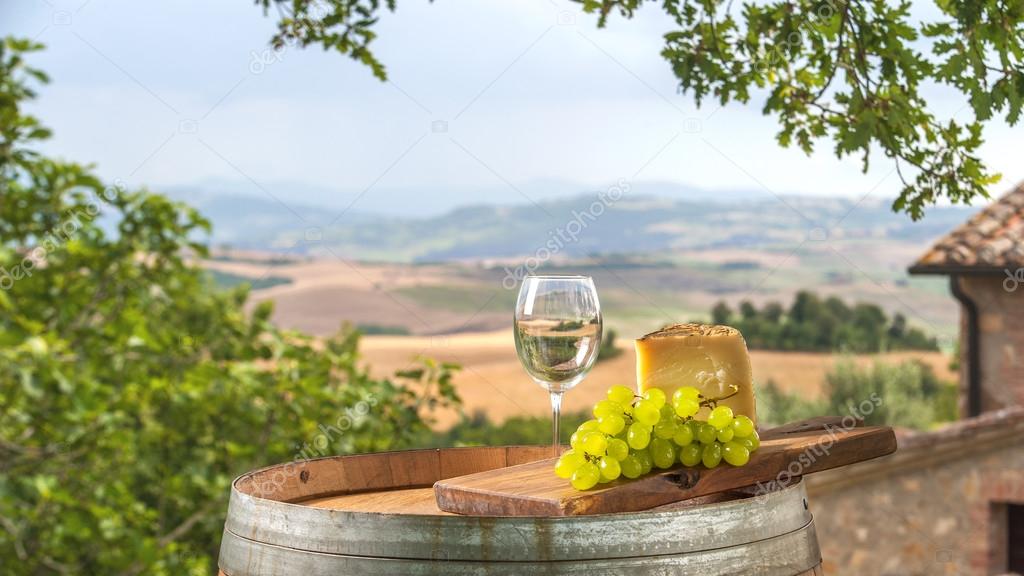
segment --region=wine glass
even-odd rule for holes
[[[597,359],[602,333],[602,319],[597,292],[592,278],[587,276],[544,275],[525,277],[521,285],[514,316],[515,343],[519,360],[529,375],[542,387],[549,391],[552,409],[553,429],[553,449],[557,457],[560,449],[559,434],[559,420],[563,394],[583,380]]]

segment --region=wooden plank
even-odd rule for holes
[[[819,416],[786,424],[766,430],[760,433],[761,439],[770,438],[796,434],[800,434],[817,431],[826,431],[831,428],[847,428],[858,427],[863,424],[862,420],[854,419],[851,417],[829,416]]]
[[[471,450],[459,451],[440,451],[440,478],[446,478],[457,477],[477,471],[499,469],[504,468],[507,464],[507,449],[503,447],[479,447]]]
[[[787,484],[799,476],[884,456],[897,450],[895,435],[890,427],[837,428],[835,417],[788,425],[764,434],[760,448],[743,467],[733,467],[724,463],[714,469],[677,467],[653,473],[636,480],[623,479],[583,492],[573,489],[566,480],[556,477],[553,472],[554,459],[545,460],[438,481],[434,486],[438,507],[446,512],[484,516],[565,516],[640,511],[687,499],[774,481]]]
[[[506,447],[506,466],[512,466],[549,458],[553,456],[553,449],[549,446],[519,447],[510,447]],[[563,446],[560,451],[568,450],[568,446]]]
[[[442,511],[438,508],[433,487],[413,488],[343,494],[314,498],[295,503],[303,506],[352,512],[368,512],[384,514],[451,515],[451,513]],[[746,498],[751,494],[735,491],[727,491],[667,504],[651,509],[652,512],[665,512]]]
[[[304,506],[334,510],[342,510],[352,512],[368,512],[386,514],[447,515],[437,508],[434,492],[431,487],[368,492],[324,497],[307,500],[299,503]]]

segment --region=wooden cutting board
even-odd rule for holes
[[[622,479],[582,492],[571,487],[568,480],[558,478],[554,473],[555,458],[442,480],[433,484],[438,506],[443,511],[461,514],[485,516],[565,516],[639,511],[700,496],[751,486],[791,483],[799,476],[871,459],[893,453],[897,447],[894,433],[890,427],[865,427],[843,428],[841,417],[821,417],[786,425],[763,432],[761,445],[744,467],[732,467],[724,462],[714,469],[678,465],[673,468],[654,472],[635,480]]]

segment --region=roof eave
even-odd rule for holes
[[[924,265],[918,264],[908,268],[908,273],[912,275],[974,275],[983,276],[998,275],[1000,276],[1005,275],[1007,270],[1014,267],[972,266],[950,265]]]

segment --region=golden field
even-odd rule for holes
[[[547,395],[522,369],[516,355],[511,330],[494,332],[474,333],[428,337],[410,336],[369,336],[362,339],[361,350],[364,361],[376,376],[387,376],[398,370],[411,366],[415,356],[421,355],[461,364],[464,368],[455,378],[455,385],[464,402],[467,413],[482,411],[495,421],[518,415],[546,415],[550,410]],[[751,359],[755,383],[773,380],[784,390],[810,397],[817,395],[828,371],[841,356],[825,353],[752,351]],[[631,341],[624,341],[619,344],[624,353],[615,358],[599,363],[581,384],[566,395],[563,409],[568,412],[586,409],[602,397],[608,387],[614,384],[634,385],[635,381],[635,359]],[[930,365],[942,379],[954,380],[957,376],[948,369],[949,357],[939,352],[901,352],[876,355],[855,356],[856,363],[867,366],[876,360],[895,362],[913,358],[920,359]],[[455,414],[444,414],[438,424],[445,426],[454,422]]]
[[[271,260],[267,253],[233,253],[226,260],[204,261],[206,269],[250,280],[282,279],[285,283],[252,291],[250,302],[275,301],[274,321],[281,326],[323,336],[336,332],[344,321],[358,327],[396,328],[417,336],[488,332],[509,327],[517,290],[506,285],[502,261],[415,264],[364,262],[335,258],[312,257]],[[913,283],[892,281],[882,282],[860,274],[846,279],[825,276],[811,255],[802,256],[714,250],[682,254],[687,262],[661,267],[618,269],[602,264],[591,264],[558,271],[591,274],[598,285],[606,328],[615,329],[620,336],[637,337],[669,323],[705,318],[718,300],[726,299],[734,308],[744,298],[760,306],[770,300],[789,304],[797,290],[811,286],[822,296],[837,295],[850,304],[860,301],[878,303],[890,313],[899,312],[934,336],[948,338],[956,333],[957,306],[944,284],[915,279]],[[762,269],[725,271],[707,268],[742,256],[763,263]],[[877,274],[892,273],[892,265]]]
[[[274,300],[274,322],[320,336],[335,333],[345,322],[364,330],[370,327],[398,328],[412,335],[365,336],[359,346],[364,361],[380,378],[412,365],[417,354],[457,363],[464,367],[454,380],[468,414],[480,410],[497,422],[514,415],[545,415],[550,411],[546,392],[529,378],[518,362],[511,333],[511,315],[516,292],[503,286],[498,262],[408,264],[352,261],[336,258],[299,258],[271,261],[266,253],[232,253],[227,260],[203,262],[208,269],[253,280],[282,277],[287,283],[253,291],[250,303]],[[701,271],[691,266],[665,269],[641,269],[612,273],[598,266],[593,272],[600,289],[606,329],[616,329],[623,355],[598,364],[589,376],[565,397],[564,411],[588,409],[612,384],[635,384],[635,361],[631,339],[671,322],[701,318],[721,296],[692,277]],[[944,289],[933,291],[897,284],[882,285],[861,279],[854,285],[824,282],[798,274],[813,263],[802,259],[724,250],[686,254],[693,261],[708,263],[757,258],[776,271],[765,280],[763,271],[748,278],[745,272],[730,272],[738,282],[757,281],[759,289],[731,294],[731,304],[745,297],[757,303],[772,300],[789,303],[798,287],[812,285],[823,295],[838,294],[850,303],[860,300],[882,303],[890,312],[901,312],[928,332],[948,340],[955,331],[957,306]],[[811,397],[818,394],[826,374],[840,357],[827,353],[752,351],[751,356],[755,384],[774,380],[783,390]],[[940,379],[957,380],[948,367],[949,358],[940,352],[905,352],[856,357],[858,364],[867,365],[878,358],[889,363],[916,357],[931,365]],[[456,414],[444,414],[439,425],[453,424]],[[719,282],[724,273],[716,272],[709,278]]]

